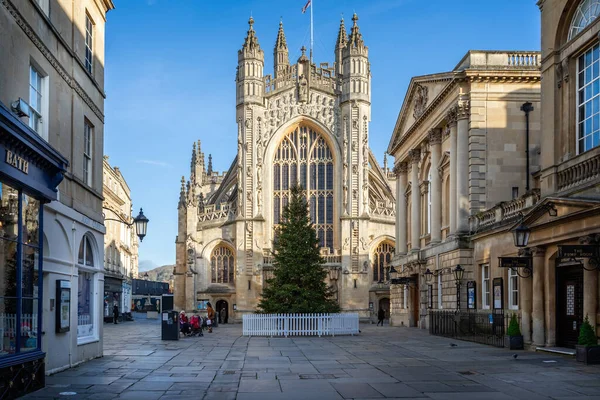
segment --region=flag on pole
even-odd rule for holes
[[[302,9],[302,13],[305,13],[308,8],[311,4],[311,1],[313,0],[308,0],[304,7]]]

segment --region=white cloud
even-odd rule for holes
[[[136,160],[137,163],[145,164],[163,167],[170,168],[172,167],[172,165],[166,162],[154,160],[148,160],[142,159],[140,160]]]

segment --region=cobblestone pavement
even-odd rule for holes
[[[247,338],[241,336],[241,325],[222,325],[203,337],[182,339],[178,341],[161,341],[159,320],[138,319],[134,322],[105,325],[104,357],[47,378],[47,387],[26,397],[30,399],[130,399],[153,400],[222,399],[259,400],[403,398],[458,399],[563,399],[600,398],[600,367],[587,367],[571,359],[537,353],[519,351],[517,360],[512,357],[515,352],[466,342],[431,336],[425,330],[369,325],[361,325],[362,334],[353,337],[317,338]],[[63,392],[77,393],[66,397]]]

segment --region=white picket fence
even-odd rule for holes
[[[243,336],[317,336],[354,335],[359,333],[359,316],[355,313],[342,313],[338,314],[253,314],[243,315]]]
[[[0,329],[3,337],[14,337],[16,334],[17,321],[16,314],[12,314],[0,313]],[[37,333],[38,323],[38,318],[37,314],[22,314],[21,319],[22,333],[28,333],[30,332]]]

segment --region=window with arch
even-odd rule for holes
[[[577,61],[578,74],[577,77],[577,85],[578,91],[577,102],[578,144],[577,149],[578,155],[600,145],[600,45],[596,44],[579,57]]]
[[[94,311],[95,303],[94,301],[95,273],[83,270],[82,268],[94,268],[94,260],[91,241],[90,237],[86,233],[81,240],[78,253],[78,263],[80,268],[78,272],[78,293],[77,291],[78,300],[77,311],[78,309],[77,331],[78,339],[83,341],[94,338],[95,333],[94,324]]]
[[[600,0],[583,0],[579,5],[576,10],[570,25],[569,30],[568,36],[568,40],[570,40],[576,36],[594,21],[600,14]]]
[[[289,200],[290,188],[298,182],[305,190],[310,211],[310,218],[316,230],[320,247],[326,247],[333,250],[334,176],[334,166],[333,153],[323,136],[309,127],[300,125],[286,136],[281,142],[275,153],[273,164],[273,219],[274,225],[279,224],[283,211]]]
[[[389,264],[393,256],[395,250],[394,246],[387,242],[381,242],[375,250],[373,256],[373,281],[376,282],[387,280],[389,279],[389,271],[387,271],[387,267]]]
[[[211,255],[211,283],[234,283],[234,279],[235,259],[233,251],[227,245],[218,245],[213,251]]]

